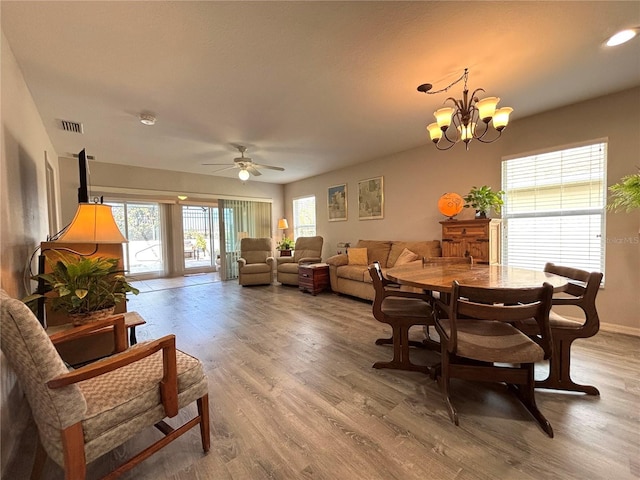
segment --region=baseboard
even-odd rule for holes
[[[613,324],[607,323],[600,323],[600,329],[605,332],[616,333],[640,337],[640,328],[635,327],[631,327]]]

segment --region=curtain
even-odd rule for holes
[[[245,238],[271,238],[271,231],[272,207],[271,203],[224,199],[219,202],[220,213],[221,249],[224,248],[224,252],[221,252],[221,267],[224,280],[234,279],[238,277],[237,259],[240,253],[240,239]]]

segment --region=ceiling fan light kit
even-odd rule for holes
[[[467,86],[468,69],[465,69],[462,76],[446,87],[437,91],[431,91],[433,85],[428,83],[420,85],[417,89],[420,93],[435,94],[448,91],[452,87],[464,79],[464,87],[462,100],[450,97],[445,100],[453,103],[454,107],[443,107],[433,113],[437,121],[426,126],[431,139],[438,150],[447,150],[460,141],[464,141],[466,150],[468,150],[470,141],[475,139],[483,143],[491,143],[499,139],[509,120],[509,116],[513,110],[511,107],[496,108],[501,98],[497,97],[487,97],[480,99],[475,95],[479,92],[485,92],[482,88],[475,89],[470,96]],[[490,122],[498,135],[488,140],[486,136],[490,130],[489,126]]]
[[[235,146],[241,154],[241,157],[235,157],[233,165],[225,164],[204,163],[203,165],[227,167],[216,171],[219,172],[235,168],[239,168],[238,176],[241,181],[247,181],[251,175],[256,176],[262,175],[259,169],[263,168],[280,171],[284,171],[284,168],[280,167],[260,164],[254,163],[252,159],[244,156],[247,147],[240,145]]]

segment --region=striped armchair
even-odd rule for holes
[[[47,455],[65,469],[65,479],[84,479],[88,463],[120,445],[144,429],[154,425],[166,436],[128,460],[114,471],[114,477],[132,468],[163,446],[197,425],[200,426],[202,446],[205,452],[209,450],[210,441],[207,380],[199,361],[175,348],[175,337],[171,335],[126,349],[124,315],[117,316],[72,329],[67,333],[50,338],[31,311],[20,301],[12,298],[0,289],[0,311],[1,349],[16,374],[30,406],[39,432],[39,443],[31,478],[39,478]],[[124,350],[97,362],[69,371],[57,352],[52,341],[64,341],[66,337],[76,338],[111,325],[117,338],[115,350]],[[198,414],[186,423],[175,429],[163,422],[164,418],[177,416],[179,409],[197,401]]]

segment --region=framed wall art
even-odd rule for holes
[[[359,220],[367,220],[380,219],[384,218],[384,205],[383,182],[383,176],[362,180],[358,182],[358,210]]]
[[[347,183],[328,187],[328,219],[330,222],[337,221],[347,221]]]

